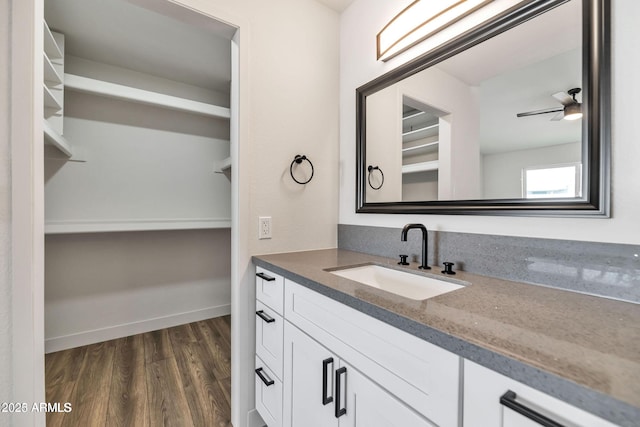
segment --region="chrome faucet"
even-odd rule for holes
[[[431,269],[427,264],[428,242],[428,233],[427,229],[424,225],[420,224],[408,224],[403,227],[401,234],[401,241],[407,241],[407,234],[410,229],[420,229],[422,232],[422,265],[419,266],[420,269]]]

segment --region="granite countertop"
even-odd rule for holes
[[[421,301],[408,299],[331,274],[326,269],[371,263],[397,268],[396,260],[338,249],[254,256],[254,263],[412,334],[590,412],[623,426],[640,426],[640,305],[458,271],[454,277],[441,274],[441,268],[435,266],[427,273],[420,272],[415,262],[404,268],[454,282],[472,284],[461,289]]]

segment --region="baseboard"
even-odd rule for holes
[[[264,422],[259,414],[256,409],[252,409],[254,410],[249,411],[247,415],[247,427],[266,427]]]
[[[45,339],[45,353],[49,353],[95,343],[137,334],[180,325],[193,322],[227,315],[231,313],[231,305],[227,304],[193,311],[174,314],[166,316],[92,330],[69,335],[50,338]]]

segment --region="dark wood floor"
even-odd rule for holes
[[[72,403],[72,411],[68,413],[47,413],[47,426],[84,427],[97,426],[230,426],[230,316],[217,318],[49,354],[45,356],[47,402]]]

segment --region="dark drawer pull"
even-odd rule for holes
[[[336,383],[335,390],[336,390],[335,394],[336,398],[335,405],[335,417],[338,418],[343,415],[345,415],[347,411],[346,404],[346,395],[345,398],[345,404],[344,408],[340,408],[341,400],[341,392],[342,384],[341,378],[344,373],[346,375],[347,370],[346,367],[342,367],[336,370]],[[345,384],[345,392],[346,390],[346,382]]]
[[[275,279],[276,278],[271,276],[264,274],[266,273],[259,272],[255,274],[257,275],[255,276],[259,277],[264,280],[269,281],[274,281]]]
[[[545,427],[565,427],[565,426],[541,414],[517,401],[516,400],[517,396],[515,392],[509,390],[500,397],[500,403],[518,413]]]
[[[265,313],[264,312],[263,310],[260,310],[256,312],[256,315],[266,322],[266,323],[270,323],[275,322],[275,318],[272,318]]]
[[[274,380],[270,379],[266,374],[267,373],[263,373],[263,369],[262,367],[255,369],[255,372],[262,381],[266,386],[270,386],[274,384]]]
[[[333,401],[333,396],[328,396],[328,382],[329,374],[327,370],[328,365],[333,365],[334,359],[330,357],[322,361],[322,367],[323,370],[322,375],[323,379],[322,398],[322,404],[327,405]]]

